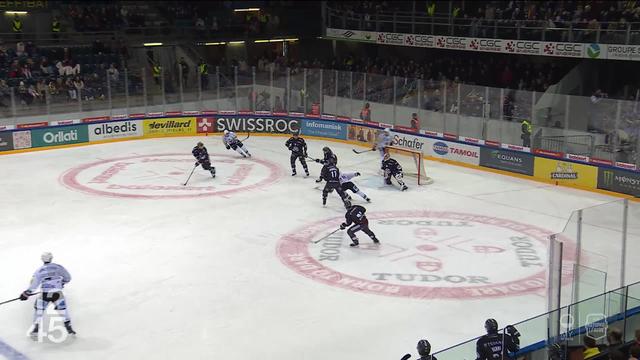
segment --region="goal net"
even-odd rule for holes
[[[427,185],[433,183],[433,179],[427,176],[424,162],[423,153],[419,151],[406,149],[392,146],[387,146],[386,150],[402,167],[405,178],[406,177],[416,178],[418,185]]]

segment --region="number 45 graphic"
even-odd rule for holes
[[[64,318],[50,306],[46,310],[44,315],[40,319],[37,324],[39,331],[35,334],[31,333],[33,326],[29,329],[29,335],[33,340],[41,343],[46,341],[45,339],[52,343],[59,344],[67,340],[69,336],[64,325]]]

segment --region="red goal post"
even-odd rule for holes
[[[384,149],[402,166],[404,175],[406,177],[416,178],[418,185],[427,185],[433,183],[433,179],[427,176],[425,165],[424,157],[421,151],[414,150],[391,146],[388,146]]]

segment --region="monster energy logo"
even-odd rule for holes
[[[609,170],[603,172],[603,179],[604,185],[609,186],[613,185],[614,178],[614,174],[613,171],[607,171]]]

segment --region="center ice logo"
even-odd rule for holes
[[[316,222],[281,237],[277,250],[278,256],[284,264],[301,275],[326,284],[355,291],[383,295],[424,299],[441,298],[468,299],[490,297],[513,296],[544,292],[546,288],[547,243],[550,231],[526,224],[505,219],[465,213],[432,211],[390,211],[367,213],[371,227],[382,243],[379,247],[369,243],[366,237],[360,239],[360,249],[353,249],[348,246],[350,240],[344,232],[339,232],[316,244],[312,243],[331,231],[342,221],[342,217]],[[571,244],[565,241],[565,254],[572,255]],[[572,274],[563,274],[563,281],[569,280]]]
[[[210,173],[198,167],[186,187],[182,185],[193,168],[195,160],[190,154],[149,154],[103,160],[89,164],[85,164],[69,170],[61,176],[60,181],[69,188],[93,195],[145,199],[182,198],[226,195],[267,186],[277,181],[283,175],[277,165],[268,161],[254,158],[248,159],[210,153],[212,163],[217,169],[216,179],[212,179]]]

